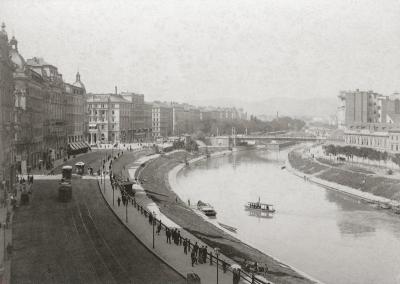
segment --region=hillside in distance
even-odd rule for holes
[[[327,117],[335,114],[338,106],[338,100],[336,97],[330,98],[297,98],[276,97],[260,101],[252,101],[238,100],[227,98],[218,98],[211,100],[196,100],[191,103],[200,106],[232,107],[243,108],[248,114],[272,116],[276,116],[277,111],[280,116],[296,116],[294,117],[305,116],[312,117],[316,116],[321,117]]]

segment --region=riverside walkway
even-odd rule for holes
[[[116,187],[112,189],[109,175],[106,175],[103,180],[99,179],[99,189],[110,208],[125,226],[147,247],[152,250],[161,259],[182,275],[186,277],[190,273],[196,273],[200,278],[202,283],[217,283],[217,272],[218,274],[218,283],[233,283],[233,273],[226,268],[225,272],[220,262],[217,269],[215,255],[210,266],[209,256],[206,263],[202,264],[196,264],[192,267],[190,254],[191,250],[185,255],[183,245],[167,244],[165,230],[161,231],[160,236],[155,233],[158,224],[158,220],[155,226],[152,225],[139,208],[141,207],[147,211],[152,212],[156,219],[161,221],[161,223],[170,228],[177,228],[180,232],[181,237],[190,239],[192,246],[196,241],[200,247],[205,246],[203,242],[185,230],[161,213],[156,205],[151,199],[146,196],[145,192],[137,192],[135,196],[135,202],[131,201],[125,207],[122,203],[118,206],[118,198],[122,199],[121,193]],[[157,155],[143,157],[143,158],[137,161],[133,167],[127,169],[130,176],[130,180],[134,180],[135,173],[139,165],[157,157]],[[223,259],[228,264],[235,264],[232,260],[220,254],[219,259]],[[241,279],[241,283],[251,283],[251,279]],[[256,280],[254,283],[264,283]],[[153,234],[154,236],[154,249],[153,246]]]

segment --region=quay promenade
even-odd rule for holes
[[[217,274],[218,272],[218,283],[233,283],[233,274],[228,268],[236,263],[230,259],[223,255],[219,255],[219,259],[223,259],[226,264],[223,268],[220,262],[217,270],[215,254],[210,265],[209,256],[205,264],[196,264],[192,267],[190,254],[192,249],[185,254],[183,245],[168,244],[164,228],[159,235],[155,233],[159,221],[153,227],[149,221],[148,214],[143,212],[140,208],[152,213],[155,218],[161,221],[166,227],[179,229],[181,237],[190,239],[192,245],[197,242],[200,247],[207,245],[185,230],[161,213],[156,205],[151,199],[146,196],[145,192],[136,192],[135,199],[130,201],[124,206],[122,203],[118,205],[118,199],[122,199],[121,193],[115,186],[114,191],[111,185],[109,174],[102,178],[104,179],[99,178],[99,189],[110,208],[125,226],[147,247],[152,250],[160,258],[182,275],[186,277],[188,274],[195,273],[200,277],[202,283],[217,283]],[[131,180],[134,180],[136,170],[140,168],[140,164],[148,162],[159,155],[153,155],[142,158],[135,162],[135,166],[127,168]],[[241,279],[240,283],[251,283],[251,278]],[[260,282],[256,280],[252,283],[272,283],[270,282]],[[153,246],[153,229],[154,231],[154,249]],[[109,168],[107,163],[106,168]],[[211,248],[208,248],[209,253]],[[212,254],[215,251],[211,250]]]
[[[11,263],[9,255],[7,252],[7,247],[10,243],[12,238],[11,231],[12,222],[11,224],[12,213],[12,209],[7,209],[11,206],[7,204],[0,208],[0,225],[1,223],[0,237],[0,283],[10,283],[10,267]]]
[[[12,222],[14,214],[14,206],[16,207],[20,206],[20,201],[22,190],[22,184],[17,184],[16,191],[13,193],[17,193],[13,197],[15,205],[12,204],[11,199],[8,198],[4,203],[2,208],[0,208],[0,225],[1,223],[0,237],[0,284],[7,283],[11,283],[10,278],[11,280],[11,265],[12,243],[12,230],[13,224]],[[31,192],[32,184],[27,182],[24,185],[27,191],[27,192]]]

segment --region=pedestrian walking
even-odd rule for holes
[[[172,230],[171,235],[174,243],[176,244],[176,228]]]
[[[157,231],[157,235],[160,235],[161,227],[161,219],[159,223],[158,222]]]
[[[177,235],[177,244],[182,245],[182,240],[179,229]]]
[[[207,246],[204,246],[203,251],[203,263],[206,263],[207,261]]]
[[[192,268],[196,262],[196,256],[194,250],[192,250],[191,254],[191,258]]]
[[[233,272],[233,284],[239,284],[240,280],[240,270],[235,268],[232,272]]]
[[[120,207],[121,199],[119,196],[117,200],[118,206],[119,207]]]
[[[166,231],[167,243],[171,244],[171,232],[169,228],[167,228]]]
[[[197,242],[196,242],[193,248],[193,250],[197,258],[198,252],[199,247],[197,243]]]
[[[183,241],[184,253],[187,254],[187,240],[186,237]]]
[[[268,268],[267,264],[264,264],[264,276],[265,278],[268,273]]]
[[[201,264],[203,263],[203,247],[201,247],[199,248],[198,257],[198,263]]]
[[[224,273],[228,272],[227,271],[227,265],[225,261],[222,261],[222,268]]]

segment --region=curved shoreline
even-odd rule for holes
[[[237,240],[242,244],[252,249],[256,250],[260,253],[270,258],[281,266],[284,266],[292,270],[307,279],[316,283],[324,283],[320,281],[309,275],[305,272],[290,265],[276,257],[268,253],[262,251],[257,248],[254,245],[247,241],[242,240],[235,235],[231,232],[222,227],[216,223],[212,222],[206,218],[203,218],[205,222],[206,222],[228,234],[233,238]],[[169,170],[168,174],[168,178],[167,182],[169,183],[170,190],[176,194],[174,190],[177,185],[177,175],[187,166],[183,164],[179,164]],[[220,151],[222,152],[217,152],[210,155],[210,158],[216,158],[224,156],[227,154],[232,154],[232,151]],[[189,164],[193,164],[203,162],[208,159],[205,155],[188,161]]]
[[[312,174],[308,174],[301,171],[293,167],[288,157],[285,164],[287,170],[300,178],[307,178],[307,180],[326,189],[338,192],[344,194],[353,198],[360,199],[368,203],[381,204],[387,204],[393,207],[397,207],[400,206],[400,202],[398,201],[387,198],[380,196],[375,195],[369,192],[365,192],[354,188],[329,181],[319,178]],[[293,152],[300,149],[304,149],[304,147],[294,149],[288,153],[288,155]]]

